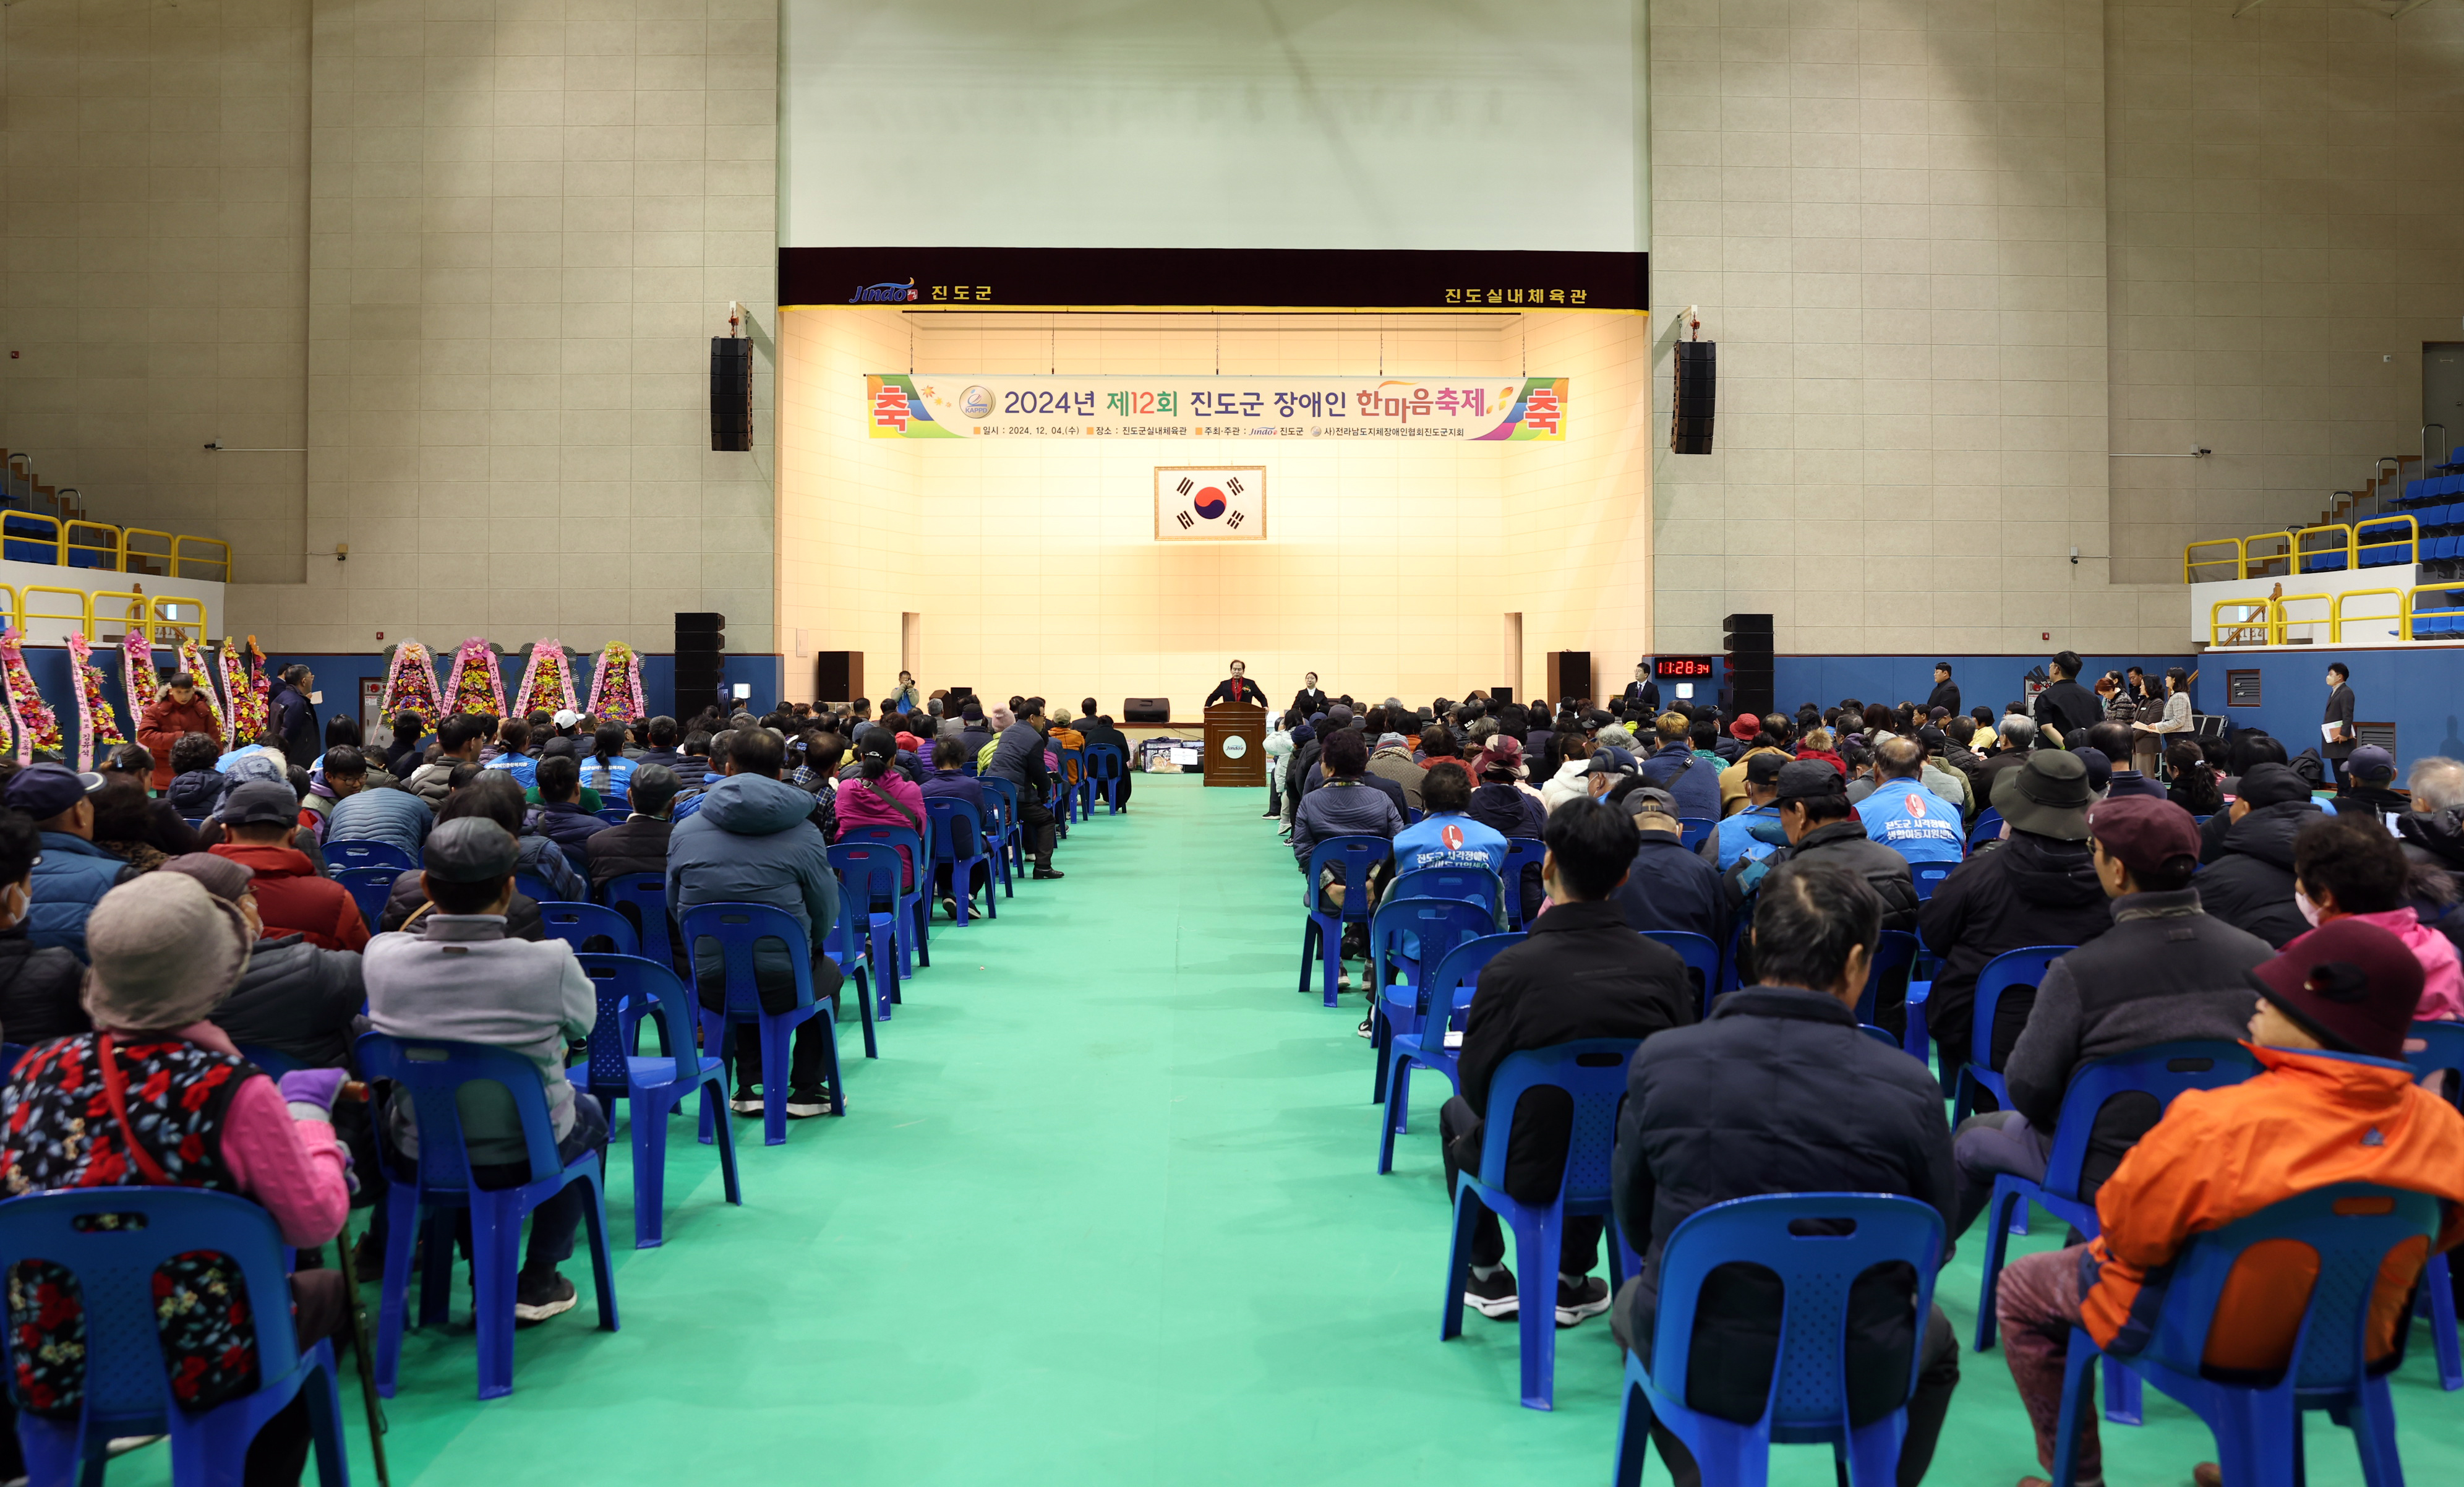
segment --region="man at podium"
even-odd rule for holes
[[[1205,699],[1205,705],[1212,706],[1221,703],[1243,703],[1263,707],[1266,706],[1266,699],[1259,685],[1245,677],[1245,663],[1235,658],[1229,665],[1230,676],[1211,692]]]

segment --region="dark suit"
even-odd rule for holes
[[[1630,704],[1629,715],[1631,717],[1631,704],[1639,702],[1656,715],[1661,705],[1661,696],[1655,679],[1628,683],[1621,696]]]
[[[1947,680],[1935,683],[1926,704],[1928,712],[1935,707],[1946,708],[1950,716],[1959,716],[1962,711],[1962,694],[1955,681]]]
[[[2321,756],[2335,766],[2333,773],[2341,781],[2343,773],[2342,766],[2356,745],[2356,741],[2349,736],[2354,732],[2355,696],[2349,684],[2340,684],[2331,691],[2322,714],[2321,723],[2336,722],[2343,724],[2343,739],[2323,744],[2321,749]]]
[[[1289,709],[1295,716],[1295,721],[1304,721],[1326,709],[1329,698],[1322,688],[1303,688],[1296,693]]]
[[[1249,702],[1262,707],[1267,703],[1265,695],[1256,683],[1244,677],[1227,678],[1211,692],[1205,700],[1205,705],[1211,706],[1221,702]]]

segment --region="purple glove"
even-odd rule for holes
[[[278,1087],[294,1119],[313,1119],[330,1123],[332,1108],[340,1090],[348,1077],[346,1071],[341,1068],[295,1070],[280,1076]]]

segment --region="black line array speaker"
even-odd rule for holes
[[[674,613],[674,674],[672,714],[687,721],[704,707],[717,701],[723,679],[725,646],[725,616],[715,611],[679,611]]]
[[[1683,455],[1707,455],[1712,453],[1714,417],[1716,409],[1716,342],[1684,341],[1676,344],[1675,381],[1671,428],[1671,452]]]
[[[1731,709],[1736,713],[1769,714],[1774,707],[1772,616],[1769,613],[1753,614],[1731,614],[1724,618],[1725,679]]]
[[[815,654],[815,700],[825,702],[847,703],[867,696],[864,687],[864,655],[857,651],[825,651]]]
[[[749,452],[752,448],[752,341],[735,337],[713,337],[711,346],[711,449],[715,452]]]

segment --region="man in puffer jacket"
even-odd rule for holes
[[[39,834],[21,812],[0,810],[0,1035],[13,1043],[32,1044],[90,1030],[91,1023],[80,997],[85,969],[66,948],[36,946],[29,933],[28,919],[32,901],[32,873],[42,849]]]
[[[180,737],[173,744],[170,761],[173,773],[165,796],[185,819],[200,819],[212,813],[219,802],[224,779],[213,766],[221,751],[217,741],[205,733],[190,733]]]
[[[993,718],[1000,729],[991,757],[979,773],[1008,781],[1019,788],[1021,824],[1026,833],[1028,850],[1035,863],[1032,877],[1040,880],[1064,877],[1051,865],[1057,831],[1054,813],[1046,803],[1053,781],[1045,758],[1045,740],[1037,713],[1015,717],[1008,708],[996,705]]]
[[[574,798],[579,788],[580,766],[572,757],[560,754],[541,759],[536,771],[540,803],[526,815],[524,833],[546,836],[557,843],[577,876],[587,876],[586,842],[590,836],[608,829],[609,824],[584,809]]]
[[[2112,910],[2093,865],[2086,816],[2091,800],[2084,763],[2067,750],[2041,750],[2027,755],[2023,766],[1996,773],[1991,802],[2011,829],[2006,839],[1987,845],[1946,878],[1920,909],[1919,929],[1924,944],[1943,963],[1925,1008],[1929,1031],[1938,1044],[1944,1087],[1954,1087],[1958,1068],[1969,1060],[1976,980],[1986,965],[2001,953],[2032,945],[2083,945],[2112,927]],[[2014,1046],[2034,1000],[2033,988],[2020,988],[2002,997],[1997,1008],[1991,1046],[1998,1068]]]
[[[344,1068],[354,1032],[354,1022],[365,998],[361,957],[357,952],[318,947],[297,933],[255,941],[240,981],[211,1020],[236,1043],[265,1046],[313,1067]],[[252,929],[262,935],[263,925],[252,892],[253,870],[225,856],[201,853],[173,857],[161,870],[192,876],[214,897],[236,904]]]
[[[2287,765],[2261,763],[2251,766],[2241,778],[2238,797],[2226,813],[2231,820],[2205,873],[2195,882],[2208,914],[2266,940],[2272,947],[2280,948],[2310,928],[2295,900],[2294,840],[2302,826],[2321,817],[2306,783]]]
[[[468,763],[477,766],[488,730],[485,721],[464,714],[449,718],[438,731],[436,758],[414,768],[405,780],[405,788],[427,804],[433,810],[441,808],[451,792],[451,777],[455,766]]]

